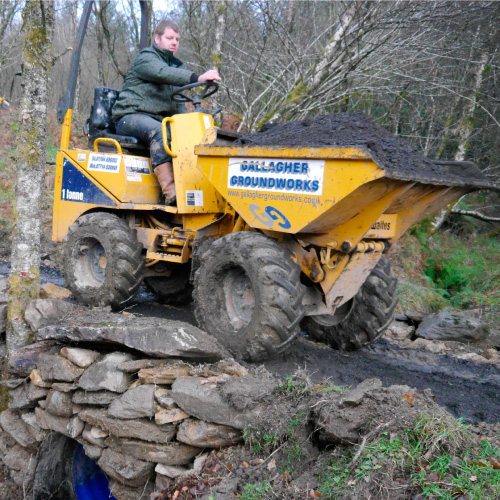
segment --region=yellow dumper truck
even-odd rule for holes
[[[159,185],[151,169],[147,148],[132,137],[117,136],[109,115],[118,91],[98,87],[88,127],[90,149],[69,148],[72,96],[65,96],[58,112],[64,128],[57,160],[54,200],[53,239],[63,245],[64,276],[75,298],[84,304],[122,308],[135,296],[142,282],[164,303],[193,298],[198,325],[220,340],[236,358],[258,361],[282,352],[301,330],[314,338],[346,351],[358,348],[379,337],[391,321],[396,302],[396,282],[384,253],[411,225],[472,190],[487,186],[487,181],[472,163],[433,163],[358,114],[331,115],[306,122],[282,124],[261,133],[243,135],[215,128],[212,115],[201,107],[201,100],[217,84],[207,82],[201,96],[188,97],[181,88],[174,99],[193,101],[194,112],[164,118],[164,146],[173,158],[177,206],[161,204]],[[172,142],[167,144],[166,126],[170,127]]]
[[[395,152],[387,154],[388,167],[373,154],[373,146],[336,146],[335,135],[327,146],[307,145],[317,139],[317,131],[328,132],[339,118],[350,119],[350,115],[333,115],[312,121],[310,125],[285,124],[247,138],[214,127],[212,117],[195,102],[197,111],[164,119],[171,129],[172,145],[164,144],[173,158],[177,206],[160,204],[160,188],[151,169],[147,150],[133,138],[120,136],[95,124],[109,111],[118,92],[98,87],[89,127],[91,150],[68,148],[69,129],[63,135],[63,144],[57,156],[54,210],[53,240],[63,242],[63,264],[67,285],[82,304],[124,307],[137,292],[142,281],[165,303],[190,296],[192,286],[196,317],[200,326],[219,339],[236,357],[257,361],[282,351],[302,328],[312,337],[342,349],[355,349],[377,338],[389,324],[396,304],[395,281],[384,253],[413,223],[486,183],[475,166],[466,164],[470,177],[460,176],[460,164],[393,166]],[[258,142],[276,141],[276,135],[289,142],[287,131],[301,125],[305,132],[293,134],[295,144],[262,145]],[[405,162],[413,160],[396,151]],[[353,120],[361,120],[360,115],[351,115]],[[364,134],[371,132],[365,124]]]

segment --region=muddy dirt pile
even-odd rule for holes
[[[426,157],[408,142],[390,133],[384,128],[374,123],[362,112],[332,114],[302,121],[290,122],[274,125],[261,132],[243,135],[234,144],[245,146],[278,146],[299,148],[306,147],[324,148],[329,147],[356,147],[370,154],[377,163],[386,169],[388,177],[403,180],[413,180],[450,185],[488,187],[488,180],[475,165],[469,162],[455,163],[438,163]]]

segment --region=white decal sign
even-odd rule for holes
[[[91,153],[89,156],[89,162],[86,170],[98,171],[112,173],[118,173],[120,169],[120,164],[121,156],[117,155],[98,153]]]
[[[198,206],[202,207],[204,205],[203,200],[203,191],[199,190],[187,190],[186,193],[186,205],[189,206]]]
[[[230,158],[228,170],[228,189],[236,189],[258,191],[269,191],[277,193],[290,193],[316,195],[322,195],[325,160],[261,158]]]
[[[140,157],[123,156],[127,174],[151,175],[149,163],[149,159]]]
[[[142,176],[138,174],[127,174],[127,181],[136,182],[142,182]]]

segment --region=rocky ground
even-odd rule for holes
[[[172,410],[181,412],[181,420],[217,421],[219,426],[236,424],[200,413],[199,407],[218,412],[212,403],[220,397],[236,415],[238,438],[244,437],[245,446],[226,446],[219,451],[207,449],[209,457],[195,470],[191,461],[173,471],[160,463],[155,468],[157,493],[163,489],[160,499],[199,498],[209,490],[216,500],[272,498],[292,499],[315,498],[402,498],[421,499],[426,486],[443,484],[441,475],[433,477],[433,450],[427,450],[429,465],[419,465],[424,475],[419,485],[406,469],[380,456],[382,471],[373,468],[370,483],[360,482],[358,475],[367,464],[363,453],[357,457],[353,450],[381,446],[390,446],[384,440],[399,442],[408,439],[408,431],[419,426],[423,414],[431,433],[435,422],[456,422],[452,417],[463,417],[471,426],[459,436],[461,445],[447,444],[456,462],[465,460],[471,450],[500,449],[500,403],[497,397],[500,386],[500,372],[498,332],[488,332],[474,312],[467,315],[425,317],[410,311],[393,323],[384,338],[358,352],[340,353],[302,336],[285,355],[260,367],[240,363],[245,377],[223,376],[198,368],[196,381],[209,380],[200,385],[205,398],[189,404],[186,393],[195,390],[184,382],[176,382],[176,406],[161,409],[159,399],[151,414],[161,424]],[[225,355],[195,327],[191,309],[157,305],[144,290],[134,304],[123,313],[113,314],[106,310],[85,310],[83,318],[77,306],[65,301],[64,290],[46,284],[42,295],[60,297],[34,303],[28,316],[39,341],[70,343],[88,348],[105,341],[110,352],[109,342],[120,340],[126,352],[120,363],[135,362],[139,351],[151,354],[163,349],[161,356],[195,360],[198,367]],[[103,454],[95,443],[104,442],[113,430],[113,416],[95,415],[95,400],[89,415],[82,413],[82,441],[101,464],[112,475],[116,454],[125,450],[116,446]],[[60,381],[43,391],[47,401],[34,414],[42,428],[63,430],[69,423],[69,411],[58,406],[66,397],[53,396],[70,390],[79,408],[85,402],[77,395],[78,389],[67,382]],[[162,384],[168,381],[144,379],[148,367],[133,366],[132,379],[124,381],[131,393],[136,386],[149,397],[148,383]],[[16,499],[29,498],[30,491],[18,487],[0,470],[0,497]],[[41,365],[40,380],[30,371],[32,383],[44,384],[44,378],[54,379],[52,358]],[[341,472],[325,480],[325,473],[335,469],[337,462],[351,469],[342,484],[334,484]],[[170,331],[168,345],[155,345],[156,334],[149,339],[147,333],[166,329]],[[179,331],[200,336],[192,346],[174,340]],[[51,267],[44,267],[43,280],[62,284],[62,278]],[[124,405],[114,401],[107,411],[123,419]],[[493,472],[499,458],[494,451],[487,457]],[[50,315],[64,319],[62,326],[51,325]],[[149,463],[143,451],[133,461]],[[257,409],[259,419],[247,420]],[[164,391],[172,391],[175,386],[166,384]],[[8,271],[5,262],[0,268],[0,273]],[[495,492],[481,498],[494,499]],[[151,360],[153,370],[159,361]],[[145,465],[139,476],[151,467]],[[8,411],[31,411],[15,408]],[[396,484],[398,495],[392,496]],[[109,405],[111,400],[97,403]]]

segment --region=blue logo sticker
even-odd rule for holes
[[[252,214],[264,225],[268,227],[272,227],[276,221],[279,221],[278,224],[281,228],[286,229],[291,228],[291,224],[287,218],[276,208],[271,206],[266,206],[263,212],[261,207],[255,204],[251,204],[249,208]]]
[[[109,206],[116,206],[117,204],[82,173],[66,158],[63,161],[63,171],[61,195],[61,200]]]

